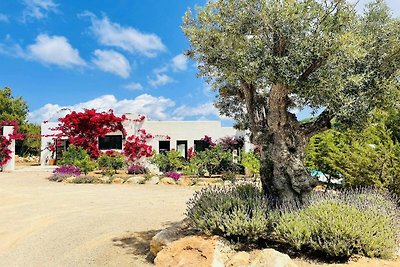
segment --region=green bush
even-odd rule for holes
[[[374,191],[345,191],[334,195],[313,195],[305,201],[306,203],[305,207],[299,210],[283,212],[278,218],[275,223],[274,233],[276,238],[280,241],[287,243],[297,249],[309,249],[322,252],[331,257],[349,257],[356,254],[371,257],[375,257],[388,258],[392,256],[397,246],[399,229],[398,220],[398,213],[397,206],[389,196],[378,193]]]
[[[246,184],[233,187],[211,187],[200,190],[189,200],[186,214],[192,226],[208,235],[214,234],[222,236],[238,241],[245,242],[254,241],[265,235],[268,231],[270,224],[268,217],[268,202],[265,198],[260,189],[250,184]]]
[[[75,147],[74,145],[70,145],[66,151],[64,152],[62,157],[59,161],[58,163],[63,166],[68,165],[72,165],[80,168],[82,172],[86,174],[91,171],[92,171],[97,167],[97,163],[91,160],[89,154],[81,147]]]
[[[227,151],[220,145],[216,145],[216,146],[209,148],[204,151],[199,152],[191,159],[191,163],[192,163],[198,167],[197,174],[202,175],[207,171],[210,175],[215,174],[231,171],[238,172],[237,168],[232,161],[232,156],[231,152]]]
[[[178,151],[174,150],[172,150],[165,153],[156,154],[150,161],[157,166],[160,170],[162,172],[176,171],[182,169],[185,165],[185,160]]]
[[[260,160],[259,155],[258,155],[253,152],[248,152],[242,151],[241,156],[241,163],[249,172],[252,177],[260,174]]]
[[[124,166],[125,161],[125,157],[119,153],[114,151],[109,153],[103,154],[97,159],[97,162],[99,167],[105,175],[112,176],[117,173],[117,170],[120,169]]]

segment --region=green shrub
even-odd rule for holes
[[[241,158],[241,163],[249,172],[252,177],[260,174],[260,160],[259,155],[258,155],[253,152],[248,152],[242,151]]]
[[[299,210],[282,212],[275,223],[274,233],[279,240],[289,244],[297,249],[309,249],[322,252],[331,257],[349,257],[355,254],[371,257],[375,257],[388,258],[392,256],[397,246],[399,229],[398,221],[398,213],[396,205],[389,196],[372,191],[346,191],[333,195],[313,195],[305,201],[305,207]]]
[[[216,146],[209,148],[204,151],[199,152],[191,159],[190,163],[194,164],[198,168],[197,173],[202,176],[206,171],[211,175],[230,171],[238,172],[237,167],[232,160],[232,156],[231,152],[227,151],[220,145],[216,145]]]
[[[172,150],[165,153],[156,154],[150,161],[157,166],[160,170],[162,172],[176,171],[182,169],[185,165],[185,160],[178,151],[174,150]]]
[[[186,214],[192,226],[208,235],[214,234],[222,236],[238,241],[245,242],[254,241],[265,235],[268,231],[270,224],[268,217],[268,202],[265,198],[260,189],[250,183],[233,187],[209,187],[196,192],[194,196],[189,200]]]
[[[125,157],[119,153],[114,151],[104,154],[102,154],[97,160],[97,161],[99,167],[105,175],[112,176],[117,173],[117,170],[122,168],[124,165],[125,161]]]
[[[92,171],[97,167],[97,163],[91,160],[90,157],[86,151],[81,147],[75,147],[74,145],[70,145],[66,151],[64,152],[62,157],[59,162],[60,165],[64,166],[68,165],[72,165],[80,168],[82,172],[86,174],[91,171]]]

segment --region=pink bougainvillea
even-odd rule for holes
[[[138,129],[138,135],[133,135],[128,137],[125,144],[123,151],[123,153],[127,158],[127,160],[131,162],[135,162],[145,157],[149,157],[153,156],[153,151],[152,146],[147,144],[148,140],[153,138],[153,136],[152,135],[147,133],[144,129],[140,129],[139,131]]]
[[[0,121],[0,167],[3,166],[8,163],[11,158],[12,151],[8,148],[11,144],[13,139],[14,140],[19,140],[23,139],[26,135],[18,133],[18,123],[15,119],[11,121]],[[8,135],[8,137],[3,135],[3,126],[13,126],[14,128],[13,132],[12,133]]]
[[[121,131],[124,136],[127,135],[122,123],[126,118],[125,114],[119,117],[114,114],[112,110],[105,112],[98,112],[94,109],[85,109],[84,112],[76,112],[74,111],[64,117],[59,119],[59,123],[57,127],[53,129],[61,132],[57,136],[57,138],[66,137],[71,144],[81,147],[87,151],[91,156],[93,158],[98,158],[100,155],[100,151],[98,147],[98,138],[104,136],[109,133]]]

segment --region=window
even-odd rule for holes
[[[195,140],[194,143],[194,149],[196,152],[200,152],[205,150],[205,149],[209,147],[209,145],[203,140]]]
[[[180,154],[180,155],[186,159],[187,157],[187,143],[189,143],[185,140],[178,140],[177,143],[177,150]]]
[[[170,141],[159,141],[159,153],[164,153],[168,151],[170,151]]]
[[[122,149],[122,135],[108,135],[104,137],[99,137],[99,149],[101,150],[120,149],[118,150]]]

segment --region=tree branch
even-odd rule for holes
[[[325,62],[328,57],[329,56],[325,55],[322,57],[314,60],[306,70],[300,75],[299,80],[300,82],[305,81],[308,77],[322,66]]]
[[[310,137],[313,135],[323,131],[331,128],[332,113],[327,109],[325,109],[317,118],[317,119],[311,122],[305,123],[300,126],[303,132],[306,136]]]

